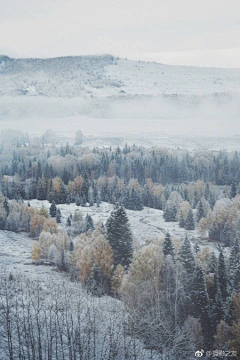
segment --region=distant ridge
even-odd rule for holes
[[[141,95],[148,96],[169,95],[199,95],[240,92],[240,69],[225,69],[176,66],[122,59],[107,54],[105,55],[91,55],[59,57],[46,59],[38,58],[16,59],[0,54],[0,96],[39,96],[71,98],[76,97],[106,97],[118,96],[123,97]]]

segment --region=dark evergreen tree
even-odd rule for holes
[[[99,267],[97,263],[94,263],[91,273],[87,281],[86,282],[86,286],[88,290],[91,294],[95,296],[99,296],[103,295],[103,281],[101,272]]]
[[[197,206],[197,210],[196,215],[197,222],[198,222],[205,216],[204,211],[202,200],[200,200]]]
[[[212,252],[209,259],[207,266],[207,273],[216,273],[217,271],[217,259],[214,253],[215,252]]]
[[[231,289],[231,291],[236,291],[237,293],[240,289],[240,252],[239,239],[235,239],[232,244],[229,259],[229,269],[228,274],[229,272],[229,277]]]
[[[179,226],[180,228],[184,228],[185,226],[185,222],[183,214],[181,210],[180,209],[179,218]]]
[[[69,215],[67,219],[66,225],[69,227],[71,226],[71,218]]]
[[[224,256],[222,250],[220,250],[218,261],[218,272],[219,284],[223,301],[225,302],[228,296],[229,296],[228,287],[227,274],[226,269]]]
[[[61,212],[59,208],[57,208],[56,218],[56,222],[59,223],[61,223]]]
[[[86,232],[90,230],[92,230],[90,231],[94,230],[94,225],[93,220],[91,216],[87,214],[85,218],[85,230]]]
[[[200,250],[199,241],[197,240],[194,245],[194,251],[196,255],[199,251],[200,253]]]
[[[195,230],[195,225],[193,213],[192,209],[190,209],[187,214],[187,215],[185,223],[185,229],[188,230]]]
[[[60,204],[64,204],[66,203],[66,199],[67,195],[66,189],[63,183],[61,183],[60,186],[60,191],[58,203]]]
[[[76,206],[80,206],[81,204],[80,198],[78,194],[77,195],[75,199]]]
[[[70,240],[69,246],[69,250],[71,253],[74,249],[74,244],[72,240]]]
[[[192,275],[196,265],[194,256],[192,252],[191,245],[191,244],[187,236],[185,236],[185,238],[178,252],[178,258],[179,260],[182,264],[187,273]]]
[[[168,233],[167,233],[164,240],[162,244],[162,248],[165,258],[167,255],[171,255],[174,260],[175,255],[175,251],[170,234]]]
[[[57,213],[57,209],[55,201],[53,200],[51,205],[49,211],[51,217],[55,218]]]
[[[88,200],[88,193],[90,186],[87,174],[86,173],[85,171],[83,174],[83,181],[80,192],[80,197],[82,197],[84,202],[84,207],[85,205]]]
[[[193,276],[192,298],[193,310],[193,316],[200,320],[202,328],[204,339],[205,346],[212,346],[213,342],[213,334],[211,325],[210,312],[209,300],[206,288],[203,269],[200,265],[196,265],[195,270]]]
[[[3,205],[7,215],[8,216],[10,212],[8,201],[8,200],[5,196],[4,200]]]
[[[133,255],[132,240],[132,236],[128,219],[125,209],[117,204],[111,214],[106,223],[107,235],[108,240],[113,250],[114,256],[114,262],[115,268],[119,264],[126,268],[128,268],[130,264]]]
[[[237,195],[237,185],[235,180],[234,178],[231,185],[230,196],[232,199]]]
[[[198,195],[197,191],[195,189],[194,193],[193,202],[192,206],[194,210],[197,206],[199,198]]]

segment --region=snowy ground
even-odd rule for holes
[[[20,272],[30,275],[34,274],[35,277],[52,276],[54,267],[38,265],[40,266],[32,265],[31,255],[32,241],[26,234],[22,233],[17,234],[9,231],[0,230],[0,264],[2,268],[4,267],[9,268],[13,271]],[[179,228],[178,223],[172,222],[168,223],[164,221],[162,211],[145,207],[142,211],[137,211],[127,210],[132,232],[134,237],[134,241],[137,246],[152,238],[164,238],[164,236],[167,231],[174,237],[182,241],[186,233],[194,244],[199,237],[197,231],[186,231],[185,229]],[[76,210],[82,211],[83,215],[90,214],[95,222],[100,221],[105,223],[113,208],[113,205],[104,202],[103,201],[98,209],[96,206],[88,207],[79,207],[74,204],[65,204],[59,205],[62,215],[62,227],[66,222],[67,217]],[[32,206],[39,209],[43,206],[48,210],[51,204],[47,201],[30,200],[31,207]],[[206,241],[200,240],[201,246],[206,246],[213,247],[214,245]],[[56,276],[55,271],[53,276]]]
[[[181,240],[187,233],[189,237],[194,243],[199,237],[197,230],[192,231],[188,231],[179,227],[177,222],[165,222],[163,218],[163,211],[146,207],[141,211],[126,210],[130,222],[131,228],[134,238],[134,242],[139,245],[152,238],[164,238],[166,232],[169,232],[173,236]],[[66,224],[67,217],[71,214],[73,214],[75,210],[81,211],[83,215],[89,214],[92,216],[94,223],[100,221],[105,223],[110,214],[114,206],[103,201],[98,208],[97,206],[87,207],[76,206],[75,204],[62,204],[58,206],[60,208],[62,215],[62,224]],[[35,200],[30,200],[30,205],[38,209],[39,209],[43,206],[48,210],[51,204],[47,200],[43,201]],[[206,241],[201,241],[202,245],[207,245]]]

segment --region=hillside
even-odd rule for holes
[[[146,146],[158,143],[160,137],[177,135],[198,136],[231,136],[238,135],[240,131],[240,69],[201,68],[182,66],[173,66],[115,58],[110,55],[94,56],[63,57],[47,59],[14,59],[4,56],[0,56],[0,130],[10,127],[26,131],[34,135],[39,135],[48,128],[52,128],[60,135],[69,139],[73,137],[76,130],[80,128],[84,134],[110,138],[117,137],[122,139],[116,143],[121,144],[127,141],[138,143],[144,139]],[[175,146],[186,143],[185,139],[172,144]],[[221,139],[219,147],[224,146]]]
[[[207,94],[240,91],[240,69],[230,69],[202,68],[182,66],[171,66],[155,63],[140,62],[114,58],[111,54],[102,56],[85,56],[50,58],[51,59],[14,59],[4,56],[0,56],[0,96],[15,96],[20,95],[33,96],[64,97],[68,98],[88,95],[101,96],[138,95],[149,95],[170,94],[179,95],[196,94],[200,95]]]

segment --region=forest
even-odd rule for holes
[[[0,155],[0,174],[1,182],[0,205],[0,230],[26,234],[32,242],[32,263],[36,266],[52,266],[56,271],[45,286],[27,277],[2,269],[0,283],[0,348],[3,354],[3,359],[42,360],[68,359],[72,360],[131,359],[144,359],[185,360],[194,359],[196,350],[205,349],[205,356],[211,359],[227,358],[227,351],[232,358],[240,359],[240,189],[239,185],[240,153],[225,151],[189,151],[157,147],[147,148],[126,144],[123,148],[85,148],[81,131],[77,132],[74,144],[59,144],[49,129],[41,137],[29,138],[28,134],[8,130],[2,138],[10,140],[1,142]],[[141,243],[134,238],[126,210],[140,212],[145,208],[161,210],[165,223],[175,223],[179,229],[184,229],[184,236],[177,236],[166,228],[160,237],[150,237]],[[102,203],[113,204],[105,222],[95,222],[89,213],[83,213],[82,209],[99,208]],[[61,211],[61,204],[73,205],[78,208],[64,217]],[[48,203],[49,207],[34,208],[33,199]]]

